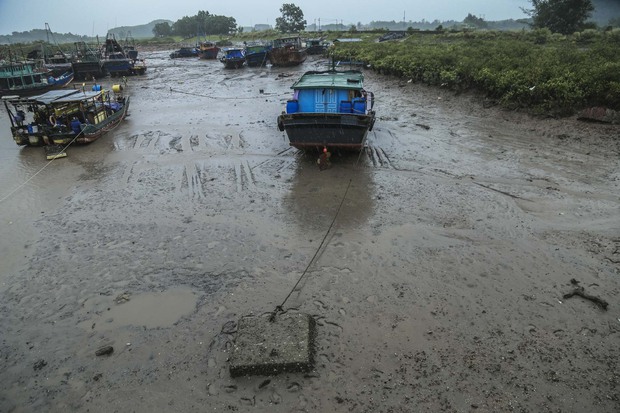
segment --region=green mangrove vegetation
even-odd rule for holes
[[[377,72],[401,77],[426,84],[446,87],[459,91],[472,90],[481,92],[506,108],[525,109],[532,112],[559,115],[568,115],[581,108],[591,106],[601,106],[620,111],[620,29],[611,29],[606,31],[588,30],[570,35],[552,34],[547,28],[530,31],[508,32],[483,31],[433,34],[414,33],[401,41],[380,42],[368,39],[353,43],[336,43],[330,50],[331,57],[337,60],[351,60],[363,62]]]

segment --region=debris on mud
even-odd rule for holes
[[[130,296],[132,296],[128,293],[123,293],[119,295],[114,300],[116,304],[122,304],[127,302],[130,300]]]
[[[575,296],[579,296],[585,299],[593,302],[599,306],[604,310],[607,310],[608,302],[596,296],[591,295],[585,292],[584,287],[579,285],[579,281],[575,280],[576,279],[571,279],[571,284],[575,286],[573,291],[569,293],[563,295],[564,300]]]
[[[112,354],[114,350],[112,346],[108,345],[106,346],[104,346],[98,349],[95,353],[96,356],[102,356]]]
[[[36,371],[40,370],[47,365],[47,362],[45,360],[41,359],[39,359],[39,360],[35,362],[33,367],[35,371]]]

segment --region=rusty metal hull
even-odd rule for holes
[[[273,66],[296,66],[302,64],[306,60],[307,56],[307,49],[294,49],[286,47],[281,47],[272,49],[268,52],[268,56],[269,60]]]

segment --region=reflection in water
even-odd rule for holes
[[[350,186],[335,224],[335,228],[352,228],[363,224],[372,213],[374,208],[374,185],[368,169],[363,167],[364,153],[358,165],[358,153],[337,154],[332,157],[332,167],[320,172],[316,162],[317,156],[313,153],[309,153],[298,159],[297,169],[294,175],[290,194],[283,199],[284,209],[290,213],[289,219],[306,229],[325,230],[331,224],[350,182]]]

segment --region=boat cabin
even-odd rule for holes
[[[307,72],[290,88],[294,89],[293,99],[288,101],[286,111],[288,113],[343,113],[365,115],[367,111],[367,101],[368,95],[363,88],[363,74],[357,70],[345,71]]]

